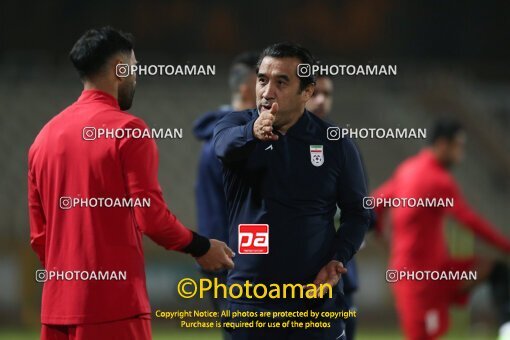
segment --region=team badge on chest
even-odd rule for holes
[[[313,165],[317,167],[321,166],[324,162],[324,160],[323,145],[310,145],[310,152],[312,166]]]

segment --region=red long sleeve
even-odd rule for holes
[[[458,187],[454,181],[452,181],[450,189],[451,191],[451,195],[454,199],[454,205],[451,209],[451,214],[464,226],[473,231],[477,235],[489,243],[510,254],[510,240],[506,237],[485,219],[480,216],[467,204]]]
[[[120,154],[125,181],[129,197],[138,198],[142,199],[146,198],[150,199],[150,208],[142,207],[133,207],[136,223],[140,230],[154,241],[167,249],[180,250],[189,244],[192,239],[192,233],[169,211],[163,198],[161,189],[158,180],[158,165],[159,161],[156,143],[153,139],[144,138],[140,139],[123,139],[120,143]],[[127,124],[126,128],[148,129],[144,122],[139,119],[135,119]]]

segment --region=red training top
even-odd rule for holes
[[[465,201],[453,177],[439,162],[430,149],[425,149],[418,154],[406,160],[397,168],[392,177],[377,189],[372,196],[376,198],[433,198],[446,200],[453,199],[453,207],[405,207],[391,208],[391,218],[393,227],[390,268],[399,269],[406,268],[410,270],[429,270],[438,268],[450,258],[445,238],[443,234],[443,221],[447,215],[451,215],[460,222],[486,241],[503,250],[510,253],[510,241],[488,222],[476,214]],[[381,204],[374,208],[378,218],[376,228],[381,232],[384,209]]]
[[[198,236],[183,226],[179,220],[167,209],[158,180],[158,154],[156,144],[152,138],[100,138],[89,140],[93,133],[90,128],[101,129],[149,129],[141,119],[120,110],[115,98],[108,94],[95,90],[85,90],[77,101],[48,122],[39,133],[29,151],[28,192],[31,244],[48,274],[48,279],[43,285],[41,323],[50,324],[76,324],[102,322],[126,318],[141,314],[150,313],[145,277],[142,238],[142,232],[165,248],[188,252],[198,257],[208,250],[208,244],[200,249],[195,240]],[[100,198],[141,200],[150,201],[150,207],[113,206],[108,207],[102,206],[69,206],[70,199]],[[126,280],[117,275],[117,280],[91,279],[92,274],[125,272]],[[86,271],[87,275],[77,274],[79,278],[63,279],[62,272]],[[61,274],[60,280],[56,274],[51,278],[50,270]]]

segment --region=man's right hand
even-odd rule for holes
[[[225,269],[230,269],[234,268],[234,264],[232,260],[235,254],[225,243],[215,239],[210,239],[210,247],[207,253],[202,256],[196,258],[197,263],[206,271],[217,271]]]
[[[273,133],[273,124],[275,120],[278,109],[278,104],[274,102],[269,110],[260,112],[259,116],[254,123],[253,128],[253,133],[254,137],[262,141],[274,141],[278,140],[279,136]]]

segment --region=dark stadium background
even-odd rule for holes
[[[160,154],[160,180],[170,209],[189,226],[195,226],[194,178],[200,144],[191,135],[191,123],[202,113],[229,102],[227,75],[230,60],[239,52],[261,48],[271,43],[284,40],[296,41],[307,47],[319,58],[330,64],[398,64],[398,77],[336,77],[332,121],[354,127],[429,127],[436,117],[456,117],[466,125],[469,136],[466,161],[454,172],[471,204],[510,235],[510,95],[510,28],[510,3],[503,1],[401,1],[395,0],[319,1],[161,1],[26,1],[2,0],[0,6],[0,171],[0,338],[11,339],[37,338],[41,286],[33,278],[39,263],[29,247],[26,193],[27,150],[40,128],[54,115],[77,98],[81,90],[81,84],[66,56],[74,42],[87,28],[110,25],[135,34],[137,59],[144,64],[216,64],[216,76],[198,77],[143,76],[138,78],[136,97],[131,112],[143,118],[153,127],[183,128],[183,140],[162,140],[158,142]],[[366,248],[358,254],[362,288],[358,294],[360,339],[391,339],[400,336],[389,287],[385,280],[387,246],[369,236]],[[181,277],[198,275],[192,260],[184,255],[166,252],[149,241],[145,244],[149,294],[153,309],[172,310],[208,306],[198,299],[186,301],[177,296],[175,284]],[[419,150],[424,141],[359,140],[372,188],[380,184],[401,160]],[[474,295],[467,310],[454,313],[454,323],[448,338],[493,338],[496,327],[494,314],[490,307],[487,287],[482,286]],[[446,229],[455,254],[493,253],[451,222]],[[179,331],[174,322],[154,319],[155,338],[219,338],[219,332]]]

